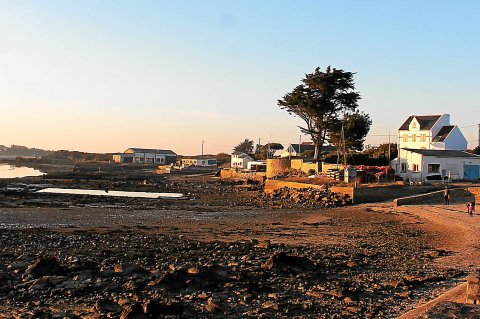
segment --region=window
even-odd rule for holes
[[[412,171],[414,172],[418,172],[419,171],[418,167],[419,168],[418,164],[413,164],[412,167]]]
[[[416,127],[416,122],[414,121],[412,121],[412,124],[411,126],[414,130]]]
[[[428,164],[428,173],[439,173],[440,171],[440,164]]]
[[[407,163],[401,163],[401,172],[406,172],[407,170]]]
[[[426,140],[426,135],[425,134],[421,134],[421,142],[425,142]]]
[[[416,135],[413,135],[412,137],[412,141],[415,142],[416,142]]]
[[[405,134],[403,136],[403,142],[408,142],[408,136],[409,135]]]

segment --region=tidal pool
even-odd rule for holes
[[[0,164],[0,178],[20,178],[28,176],[40,176],[44,174],[40,171],[36,169],[28,167],[24,167],[22,166],[20,167],[12,165],[6,164]]]
[[[171,198],[176,199],[185,197],[182,193],[164,193],[142,192],[119,191],[109,190],[81,189],[55,188],[46,188],[41,190],[37,191],[37,193],[43,193],[66,194],[82,195],[103,196],[121,197],[144,198]]]

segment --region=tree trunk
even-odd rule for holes
[[[314,141],[315,146],[314,157],[314,162],[317,162],[319,159],[321,152],[323,144],[318,141]]]

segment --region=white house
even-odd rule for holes
[[[134,148],[130,148],[122,153],[117,154],[113,155],[113,159],[115,163],[146,164],[157,164],[162,165],[176,163],[177,154],[170,150],[154,149]]]
[[[255,160],[252,157],[245,153],[236,151],[231,154],[231,167],[234,168],[245,169],[248,167],[248,163]]]
[[[307,151],[311,151],[314,152],[315,148],[314,143],[312,142],[303,142],[300,144],[290,144],[284,152],[282,152],[280,156],[283,158],[290,157],[296,157]]]
[[[315,146],[313,142],[303,142],[300,144],[289,144],[285,151],[283,151],[280,155],[280,157],[284,158],[291,157],[298,157],[304,155],[305,152],[309,151],[313,154],[315,151]],[[336,151],[336,147],[331,145],[324,145],[322,148],[322,154]]]
[[[433,115],[421,116],[413,115],[407,118],[407,119],[398,130],[398,145],[400,150],[405,148],[414,149],[458,150],[465,150],[467,147],[467,141],[458,127],[450,124],[450,114],[444,114],[442,115]]]
[[[402,161],[402,166],[403,170],[399,175],[406,179],[413,181],[423,181],[440,180],[446,177],[455,180],[478,180],[480,177],[480,156],[463,151],[453,150],[402,149],[403,156]]]
[[[398,175],[405,179],[414,180],[429,180],[449,176],[453,179],[476,179],[474,171],[478,169],[470,166],[480,164],[478,156],[463,151],[467,148],[467,141],[458,127],[450,124],[450,114],[444,114],[442,115],[431,115],[423,116],[413,115],[408,117],[398,130],[398,142],[399,156],[390,163],[391,167],[394,168]]]

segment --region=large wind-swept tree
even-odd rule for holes
[[[310,74],[306,74],[301,84],[294,88],[292,92],[286,94],[282,99],[278,100],[278,104],[281,108],[286,110],[289,114],[293,114],[305,121],[305,126],[298,126],[303,133],[310,135],[310,136],[315,145],[314,160],[318,160],[319,155],[324,144],[328,137],[330,132],[335,130],[339,119],[344,117],[347,113],[353,113],[357,110],[360,97],[359,93],[355,92],[355,88],[353,78],[354,73],[336,69],[329,66],[324,72],[317,68]]]

